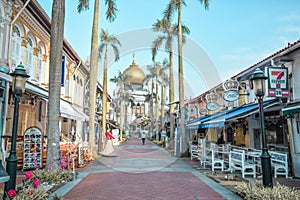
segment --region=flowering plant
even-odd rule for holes
[[[27,171],[25,175],[26,179],[31,179],[33,175],[32,172],[29,171],[28,173]]]
[[[44,188],[40,187],[39,186],[39,178],[32,178],[36,175],[30,171],[25,173],[25,180],[23,180],[23,184],[22,187],[18,188],[17,190],[13,189],[10,189],[7,193],[7,198],[5,199],[18,200],[20,199],[25,200],[29,200],[33,199],[38,200],[47,199],[48,195],[47,191]]]
[[[12,189],[8,191],[8,196],[10,197],[14,197],[16,194],[16,190]]]

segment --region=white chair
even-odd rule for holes
[[[198,146],[196,145],[190,145],[190,159],[193,160],[194,158],[198,159]]]
[[[211,163],[212,171],[215,171],[215,169],[221,169],[221,171],[224,171],[224,160],[219,156],[218,151],[218,146],[216,144],[212,143],[211,146]]]

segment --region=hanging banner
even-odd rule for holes
[[[62,59],[62,68],[61,81],[61,85],[62,87],[65,86],[66,74],[66,70],[67,72],[66,67],[66,58],[63,54]]]
[[[267,93],[269,97],[289,97],[288,79],[288,69],[286,68],[271,67],[267,67],[266,69],[267,71],[268,80],[267,89]]]

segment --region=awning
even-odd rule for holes
[[[48,97],[48,91],[45,89],[36,85],[35,85],[32,83],[28,81],[26,81],[26,86],[25,84],[26,91],[30,91],[29,92],[42,97],[47,99]],[[1,79],[2,79],[6,81],[11,83],[12,81],[12,77],[8,74],[4,73],[0,71],[0,75]]]
[[[89,116],[83,112],[78,110],[75,106],[72,105],[73,108],[79,115],[80,116],[85,119],[83,120],[80,121],[89,121]]]
[[[26,90],[30,91],[30,93],[40,96],[47,99],[49,98],[49,95],[47,90],[40,87],[28,81],[26,83]]]
[[[242,117],[240,118],[246,117],[245,113],[246,114],[252,111],[258,112],[258,105],[257,103],[255,104],[247,105],[243,105],[230,110],[222,115],[212,120],[206,121],[201,124],[201,127],[204,128],[213,128],[220,127],[224,126],[224,122],[234,118],[238,119],[239,118],[238,116]],[[273,99],[268,101],[263,102],[264,109],[265,108],[271,106],[276,102],[279,100],[277,99]]]
[[[212,115],[208,115],[206,116],[192,120],[188,121],[186,127],[187,129],[192,130],[200,128],[200,124],[204,121],[210,118]]]
[[[224,116],[227,112],[228,113],[232,112],[238,109],[240,107],[237,107],[226,111],[222,111],[209,115],[199,118],[192,120],[187,123],[187,129],[197,129],[201,127],[204,128],[203,125],[202,126],[200,125],[207,121],[210,121],[220,116]],[[224,123],[222,124],[215,123],[214,126],[217,127],[224,126]],[[204,127],[207,128],[209,127]]]
[[[295,114],[300,113],[300,103],[299,101],[297,102],[292,102],[288,103],[288,105],[282,109],[282,116],[294,115]]]
[[[61,100],[60,103],[60,110],[61,116],[67,118],[75,120],[84,121],[88,120],[88,117],[83,113],[79,111],[69,103],[67,101]]]

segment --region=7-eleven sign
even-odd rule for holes
[[[286,68],[268,67],[266,68],[267,72],[268,80],[268,85],[267,92],[268,96],[273,97],[287,97],[289,96],[288,79],[288,69]]]

